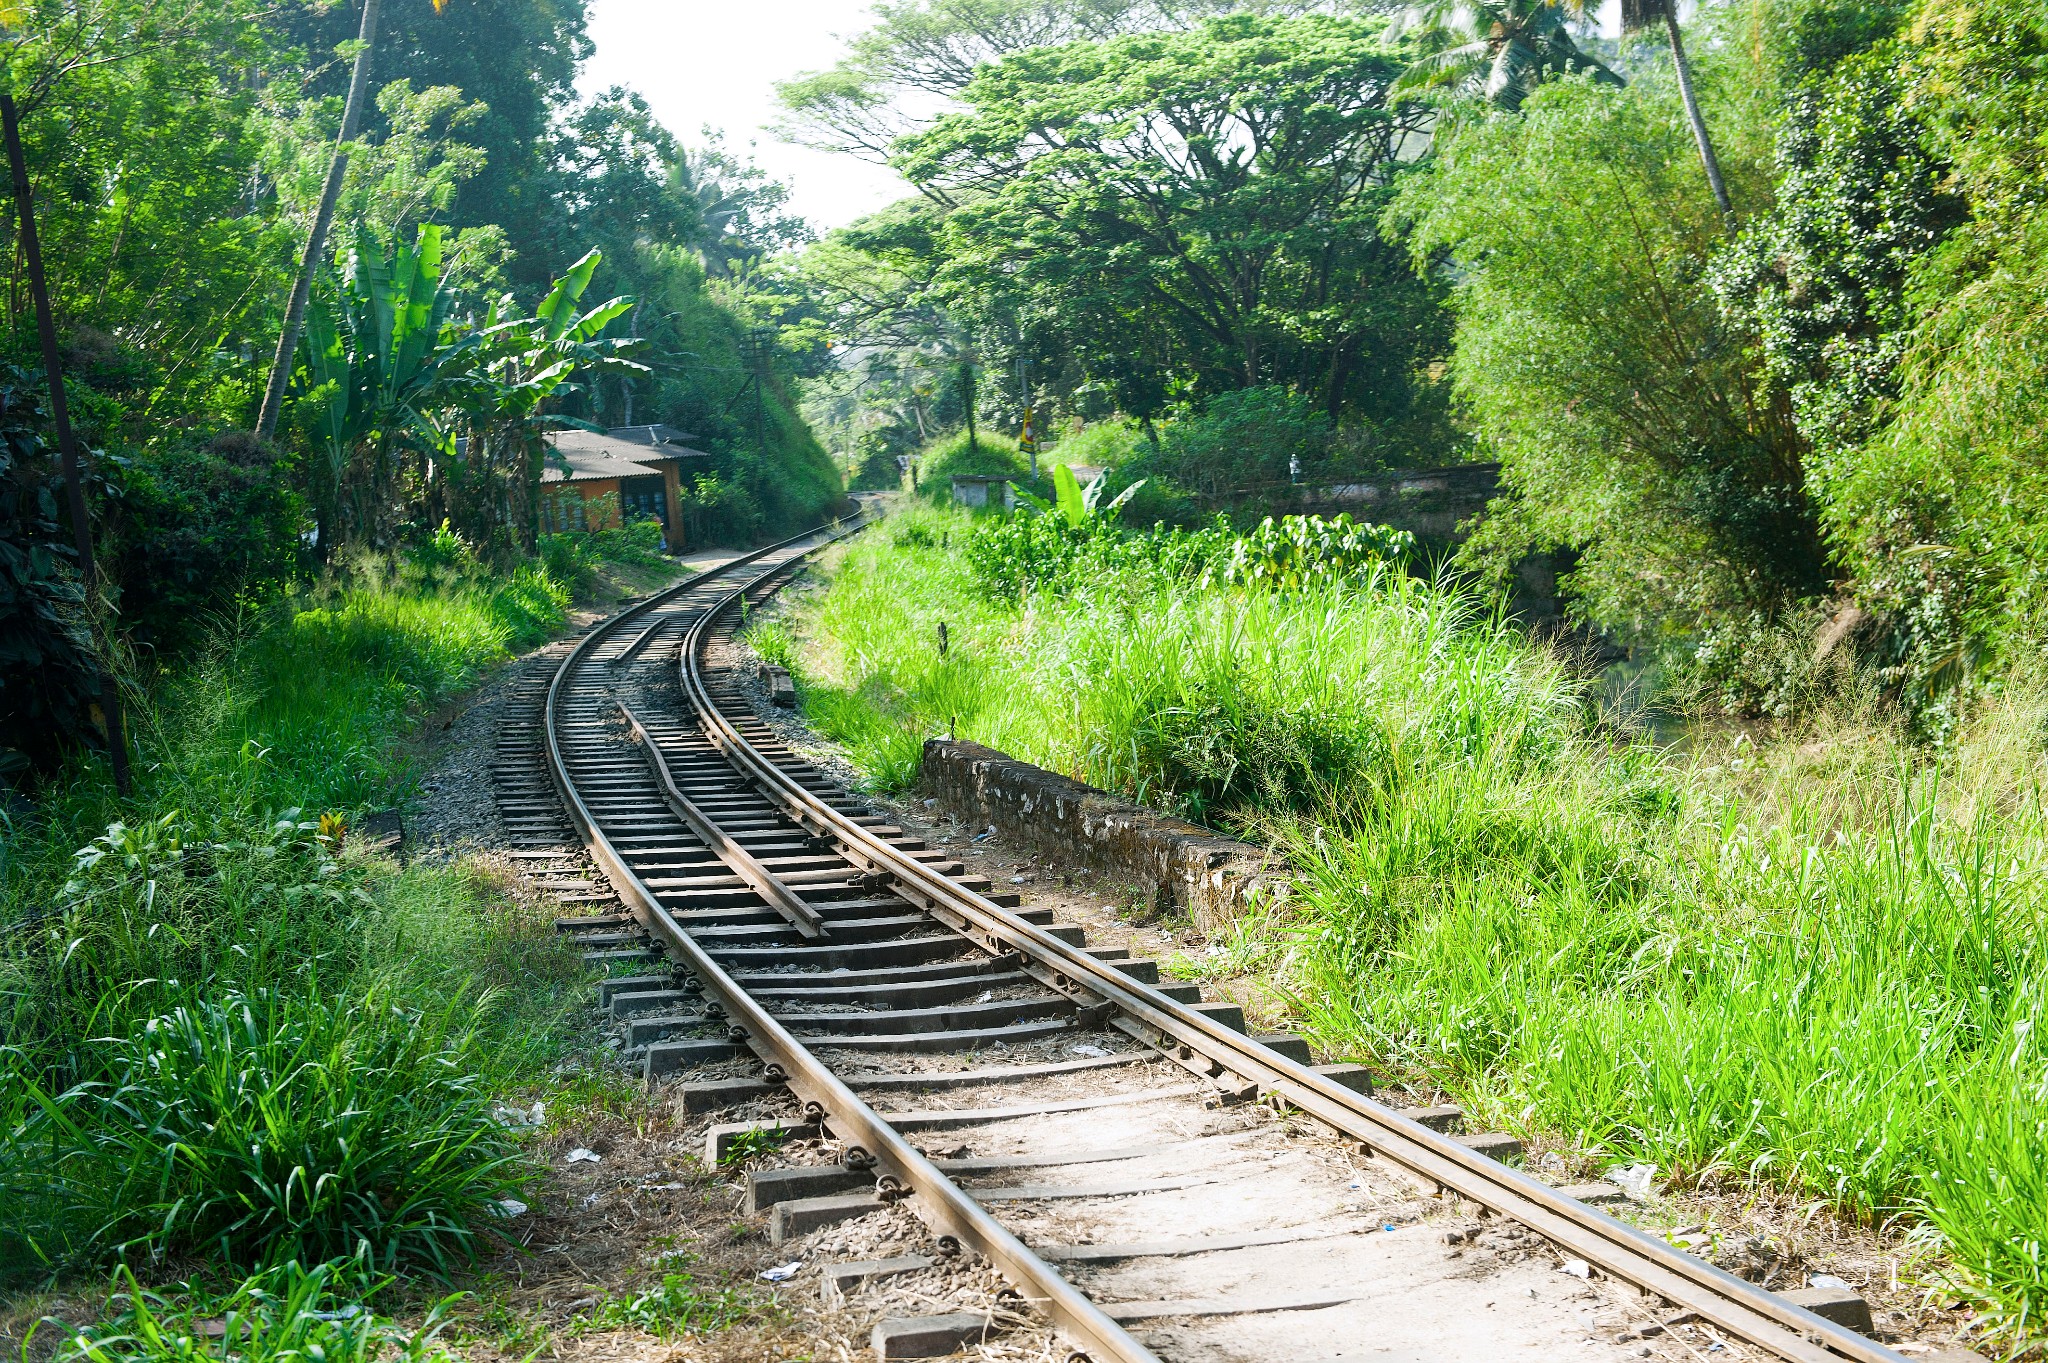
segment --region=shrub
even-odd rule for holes
[[[491,1116],[489,1098],[475,1072],[474,1039],[457,1024],[459,999],[430,1011],[402,1008],[375,994],[359,1000],[260,990],[182,1006],[110,1044],[108,1080],[79,1086],[48,1101],[43,1112],[62,1195],[89,1211],[91,1246],[121,1254],[211,1253],[234,1265],[325,1259],[362,1251],[378,1266],[424,1265],[443,1271],[474,1252],[474,1226],[516,1185],[514,1144]]]
[[[162,653],[182,653],[202,640],[214,616],[240,602],[262,601],[284,590],[307,566],[302,534],[309,526],[303,501],[291,490],[291,468],[282,452],[241,432],[230,432],[204,442],[174,440],[135,452],[122,462],[109,575],[119,583],[122,622]]]
[[[1348,514],[1341,514],[1331,521],[1319,516],[1266,517],[1255,530],[1237,539],[1219,574],[1222,581],[1235,585],[1295,590],[1311,585],[1349,582],[1367,584],[1384,566],[1402,562],[1415,547],[1412,533],[1379,524],[1354,522]]]
[[[966,432],[932,441],[915,457],[919,493],[928,500],[944,502],[950,499],[950,479],[955,475],[993,475],[1022,476],[1028,471],[1026,462],[1016,449],[1015,441],[1005,436],[979,433],[971,449]]]
[[[1125,468],[1133,476],[1156,476],[1206,498],[1218,498],[1242,490],[1326,474],[1331,450],[1332,427],[1328,417],[1303,396],[1275,385],[1216,394],[1199,410],[1166,426],[1158,449],[1143,452]]]
[[[70,536],[58,516],[63,491],[55,463],[40,434],[42,414],[33,378],[18,366],[0,363],[0,780],[13,779],[30,766],[51,770],[66,745],[93,731],[88,709],[98,666]]]

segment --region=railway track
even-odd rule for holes
[[[624,1043],[687,1112],[737,1118],[711,1127],[711,1149],[772,1132],[793,1154],[750,1175],[748,1201],[786,1242],[893,1208],[910,1208],[930,1232],[924,1252],[819,1270],[840,1293],[978,1255],[1003,1277],[1016,1310],[1045,1322],[1071,1356],[1101,1362],[1366,1358],[1704,1357],[1900,1363],[1900,1355],[1791,1300],[1717,1269],[1598,1210],[1613,1188],[1556,1188],[1503,1162],[1517,1147],[1505,1136],[1461,1134],[1455,1109],[1397,1110],[1374,1100],[1357,1067],[1315,1067],[1299,1038],[1247,1036],[1240,1011],[1159,979],[1157,963],[1098,948],[871,810],[794,753],[749,709],[731,654],[736,617],[849,527],[799,537],[688,580],[595,627],[527,691],[499,739],[500,805],[513,854],[580,913],[561,922],[609,972],[598,992]],[[874,1340],[882,1357],[917,1357],[977,1337],[988,1316],[970,1311],[886,1321]]]

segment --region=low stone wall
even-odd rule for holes
[[[924,745],[922,788],[946,809],[974,823],[994,826],[1003,837],[1141,888],[1163,905],[1180,907],[1204,932],[1219,932],[1242,913],[1251,895],[1285,892],[1284,866],[1259,848],[1219,836],[1181,820],[1113,798],[1105,792],[973,743],[935,737]]]

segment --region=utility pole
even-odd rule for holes
[[[974,361],[970,354],[960,360],[960,381],[962,389],[969,453],[978,454],[975,405]]]
[[[768,451],[765,436],[765,400],[763,391],[774,344],[774,328],[757,327],[749,330],[744,339],[746,358],[750,372],[749,383],[753,388],[754,430],[757,450],[764,454]]]
[[[371,51],[378,22],[381,0],[365,0],[356,54],[341,126],[287,312],[253,434],[266,441],[274,434],[302,325],[312,280],[324,253],[325,240],[333,218],[349,158],[348,145],[356,135],[367,93]]]
[[[91,527],[83,491],[77,447],[70,421],[54,324],[39,244],[30,183],[20,139],[17,111],[10,94],[0,93],[0,112],[18,214],[19,245],[28,270],[45,365],[52,414],[73,530],[85,611],[97,654],[93,660],[95,696],[104,720],[117,791],[123,798],[130,794],[131,782],[119,691],[105,665],[94,609],[97,578]]]
[[[1029,360],[1020,352],[1016,359],[1018,387],[1020,391],[1023,411],[1019,443],[1029,455],[1031,480],[1035,486],[1039,477],[1039,466],[1038,462],[1039,442],[1034,422],[1033,404],[1029,384]]]

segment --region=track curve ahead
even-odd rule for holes
[[[779,742],[717,661],[744,599],[758,600],[859,521],[801,535],[689,579],[600,624],[569,652],[546,686],[538,758],[570,827],[600,871],[623,913],[572,920],[599,955],[637,972],[604,980],[599,993],[654,1081],[681,1082],[685,1107],[776,1111],[766,1124],[827,1139],[835,1161],[756,1174],[749,1196],[782,1238],[904,1200],[934,1233],[933,1255],[982,1254],[1079,1356],[1099,1363],[1372,1356],[1359,1334],[1426,1342],[1469,1357],[1638,1357],[1680,1319],[1695,1319],[1727,1356],[1902,1363],[1900,1354],[1689,1255],[1500,1160],[1508,1138],[1453,1134],[1454,1112],[1399,1112],[1348,1086],[1347,1067],[1314,1067],[1298,1038],[1252,1038],[1234,1006],[1201,1003],[1194,986],[1159,984],[1156,963],[1098,949],[873,812]],[[1446,1196],[1539,1248],[1588,1285],[1575,1295],[1636,1326],[1589,1334],[1592,1314],[1525,1287],[1520,1316],[1492,1310],[1519,1268],[1485,1276],[1416,1251],[1422,1214]],[[876,1107],[895,1094],[942,1095],[929,1111]],[[970,1145],[939,1153],[930,1132],[971,1136]],[[958,1318],[938,1317],[923,1328],[940,1339]],[[1615,1283],[1636,1288],[1632,1307],[1610,1291]],[[1404,1200],[1424,1210],[1385,1221]]]

